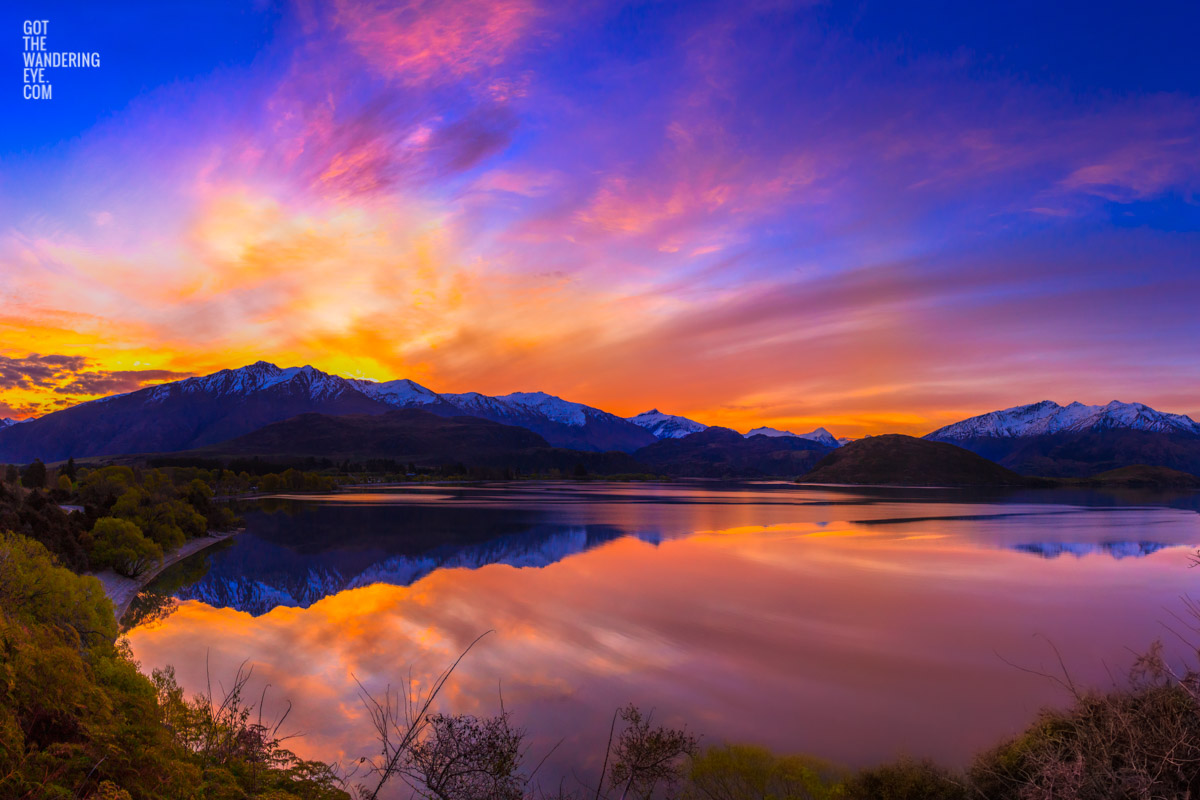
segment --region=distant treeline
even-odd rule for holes
[[[303,489],[285,480],[281,486],[271,475],[282,476],[303,472],[307,475],[318,473],[330,480],[329,488],[341,483],[465,480],[576,479],[601,478],[612,480],[645,480],[665,477],[648,472],[592,472],[583,460],[572,461],[568,456],[571,451],[550,449],[545,457],[527,466],[468,464],[462,461],[433,465],[420,465],[389,458],[351,459],[336,460],[327,458],[264,459],[260,457],[202,458],[183,456],[158,456],[146,460],[150,467],[203,470],[215,475],[231,473],[267,480],[252,480],[243,491],[277,491],[285,489]],[[593,463],[609,454],[585,454]],[[613,466],[628,467],[623,460]]]
[[[15,531],[41,543],[66,566],[78,572],[110,569],[130,577],[140,575],[186,541],[216,531],[229,530],[239,523],[229,505],[215,501],[216,495],[234,495],[257,491],[327,491],[338,483],[328,476],[291,469],[255,476],[248,473],[190,467],[152,468],[132,466],[77,467],[72,459],[54,470],[37,461],[22,468],[6,465],[0,485],[0,530]]]

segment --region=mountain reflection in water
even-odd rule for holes
[[[1048,642],[1062,652],[1076,681],[1100,685],[1163,632],[1161,626],[1200,578],[1186,566],[1200,530],[1194,498],[1033,491],[985,495],[923,490],[863,491],[761,486],[554,484],[451,489],[434,497],[319,498],[264,502],[245,509],[246,533],[165,573],[158,586],[172,597],[173,614],[153,614],[127,634],[145,669],[173,663],[183,684],[195,690],[249,658],[257,680],[296,707],[288,721],[307,733],[295,746],[303,756],[353,760],[374,750],[358,698],[356,678],[374,690],[441,671],[479,632],[495,630],[459,669],[445,698],[448,710],[495,713],[498,690],[541,749],[566,739],[543,769],[550,783],[597,768],[613,707],[632,701],[658,709],[656,719],[689,724],[709,741],[744,740],[861,765],[903,752],[957,763],[1028,723],[1040,705],[1064,700],[1051,683],[1009,665],[1051,670],[1057,662]]]

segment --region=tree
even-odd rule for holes
[[[161,561],[164,552],[157,543],[145,537],[137,525],[127,520],[110,517],[98,519],[92,529],[93,542],[92,549],[92,562],[100,568],[109,567],[120,574],[133,578],[140,576],[154,563]]]
[[[77,476],[77,469],[73,457],[70,457],[65,465],[60,468],[60,473],[66,475],[73,483]]]
[[[118,629],[111,604],[96,577],[76,575],[57,565],[46,549],[31,539],[0,531],[0,798],[89,798],[105,800],[256,798],[263,800],[350,800],[330,766],[301,760],[280,746],[283,739],[240,697],[248,672],[239,672],[232,691],[222,696],[185,699],[172,680],[151,680],[140,673],[126,646],[116,643]]]
[[[26,467],[22,476],[22,483],[26,488],[37,489],[45,488],[46,484],[47,474],[46,468],[43,462],[39,458]]]
[[[57,487],[60,491],[68,493],[72,490],[72,483],[71,479],[68,475],[60,473],[57,482]]]
[[[146,536],[166,550],[177,548],[189,538],[203,536],[207,530],[207,521],[189,503],[175,496],[176,491],[172,485],[146,479],[143,487],[132,487],[126,490],[111,507],[110,516],[126,519],[136,524]]]
[[[137,482],[132,469],[126,466],[110,466],[88,471],[80,480],[79,495],[84,505],[94,508],[102,514],[106,513],[123,493]]]
[[[4,482],[10,485],[17,485],[20,481],[20,472],[17,466],[13,464],[8,464],[5,469]]]
[[[27,621],[73,631],[73,636],[86,643],[110,642],[115,638],[117,630],[111,604],[98,580],[90,576],[80,576],[56,564],[49,551],[37,541],[16,534],[0,532],[0,613]]]
[[[684,758],[695,753],[698,746],[697,738],[683,730],[661,727],[651,728],[651,715],[643,715],[637,707],[631,704],[617,713],[626,726],[608,755],[612,760],[608,775],[610,787],[620,799],[637,798],[649,800],[659,786],[668,789],[679,781],[683,773]]]
[[[519,800],[523,797],[526,780],[519,772],[522,763],[524,731],[511,727],[508,712],[488,718],[480,718],[470,715],[434,715],[430,717],[427,734],[412,745],[411,764],[404,775],[417,792],[432,800]]]

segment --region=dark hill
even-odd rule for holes
[[[849,443],[827,455],[802,480],[809,483],[934,486],[1014,486],[1037,485],[1037,481],[1019,475],[967,450],[953,445],[896,434],[870,437]]]
[[[792,477],[803,474],[829,452],[829,448],[819,443],[797,437],[771,437],[760,435],[747,438],[733,430],[717,427],[710,428],[678,439],[664,439],[635,452],[634,457],[655,471],[682,477],[720,478],[725,477],[760,477],[771,476]]]
[[[1134,465],[1105,472],[1086,478],[1070,481],[1071,485],[1105,488],[1151,488],[1200,490],[1200,478],[1195,475],[1164,467],[1141,465]]]
[[[591,473],[609,474],[641,472],[642,466],[625,454],[581,452],[550,447],[544,438],[526,429],[469,416],[445,417],[418,410],[397,410],[375,415],[348,415],[302,414],[219,444],[182,454],[209,459],[257,457],[282,463],[311,457],[353,461],[387,459],[424,466],[462,464],[469,467],[513,468],[524,471],[571,470],[581,464]]]

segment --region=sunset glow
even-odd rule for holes
[[[451,0],[408,3],[295,1],[181,11],[150,4],[115,16],[65,2],[46,4],[51,34],[63,49],[85,46],[103,53],[102,68],[63,73],[51,102],[29,103],[6,91],[0,152],[0,417],[36,416],[91,398],[261,360],[362,378],[410,378],[438,392],[544,391],[626,416],[652,408],[742,430],[761,425],[807,431],[822,424],[841,437],[892,431],[920,434],[975,413],[1044,399],[1104,403],[1115,398],[1200,417],[1200,215],[1200,93],[1195,65],[1179,70],[1189,21],[1098,19],[1083,31],[1069,12],[1009,6],[983,21],[967,6],[902,17],[868,4],[855,11],[818,3],[556,4],[530,0]],[[1161,32],[1142,62],[1111,65],[1096,52],[1118,53],[1145,25]],[[203,52],[174,42],[212,29]],[[0,14],[6,31],[21,27],[14,8]],[[1019,47],[1005,38],[1013,25],[1028,33]],[[147,37],[122,32],[135,15]]]

